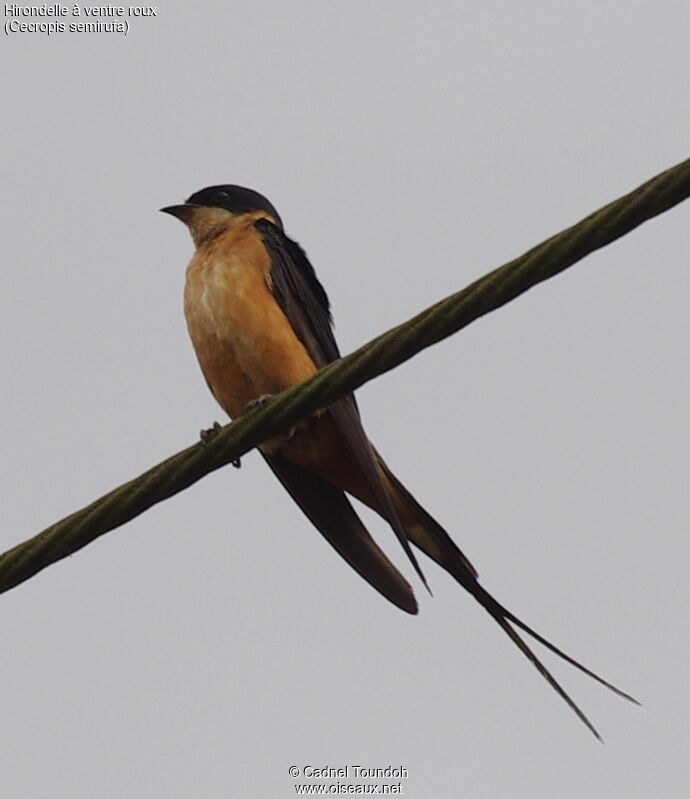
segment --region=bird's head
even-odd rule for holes
[[[240,218],[244,219],[248,216],[252,219],[267,218],[282,230],[282,222],[275,208],[266,198],[254,190],[234,185],[219,185],[205,188],[191,195],[184,203],[165,207],[160,210],[176,217],[186,224],[197,247],[207,240],[231,226]]]

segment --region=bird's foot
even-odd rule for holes
[[[205,448],[212,437],[213,438],[222,428],[220,424],[215,420],[212,427],[200,430],[199,436],[201,443]]]
[[[202,429],[199,434],[202,445],[207,448],[209,442],[223,427],[215,420],[211,428]],[[237,458],[229,462],[236,468],[241,468],[241,458]]]
[[[245,406],[245,413],[252,411],[258,408],[262,408],[273,398],[274,394],[263,394],[258,397],[247,402]]]
[[[245,408],[245,413],[252,411],[258,408],[263,408],[275,396],[272,394],[264,394],[246,403]],[[286,433],[281,435],[278,439],[284,442],[289,440],[294,437],[298,430],[298,426],[292,426]]]

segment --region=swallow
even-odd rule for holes
[[[258,192],[235,185],[217,185],[195,192],[184,203],[160,209],[186,224],[196,249],[185,273],[184,312],[193,347],[211,393],[232,420],[261,401],[309,378],[320,368],[341,357],[334,336],[329,299],[302,247],[285,233],[281,218],[272,204]],[[332,546],[366,581],[404,612],[415,614],[419,610],[412,587],[372,539],[346,495],[350,495],[374,510],[390,525],[423,585],[428,585],[411,545],[440,565],[485,609],[518,648],[599,740],[600,736],[592,723],[531,649],[518,631],[526,634],[582,672],[629,701],[637,701],[562,651],[501,604],[479,583],[477,571],[439,523],[417,501],[390,470],[365,433],[354,396],[350,394],[314,414],[285,435],[265,442],[258,448],[272,471],[308,518]]]

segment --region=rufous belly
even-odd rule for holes
[[[184,307],[189,333],[204,376],[215,398],[232,419],[241,415],[250,401],[266,394],[275,394],[311,376],[316,370],[314,363],[269,289],[267,278],[270,267],[269,259],[259,235],[253,227],[242,229],[231,229],[203,245],[196,253],[188,267],[184,299]]]

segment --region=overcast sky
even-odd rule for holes
[[[243,458],[242,470],[224,469],[1,597],[0,757],[4,798],[294,797],[296,784],[337,783],[291,777],[289,767],[403,766],[402,795],[413,797],[681,797],[690,789],[688,566],[690,435],[688,212],[685,203],[357,392],[366,428],[390,465],[476,564],[485,587],[543,634],[641,700],[642,709],[626,703],[547,653],[543,656],[607,741],[599,745],[478,605],[438,567],[421,560],[435,596],[427,596],[387,526],[367,511],[362,518],[415,586],[421,613],[410,618],[382,599],[333,552],[280,487],[255,452]],[[155,17],[129,18],[129,33],[11,33],[2,40],[0,221],[5,246],[0,288],[2,550],[8,548],[196,440],[200,428],[226,419],[206,388],[187,336],[180,300],[192,243],[182,224],[156,211],[211,183],[253,186],[276,204],[289,234],[304,246],[331,296],[341,350],[351,350],[690,154],[688,2],[526,2],[162,3]]]

